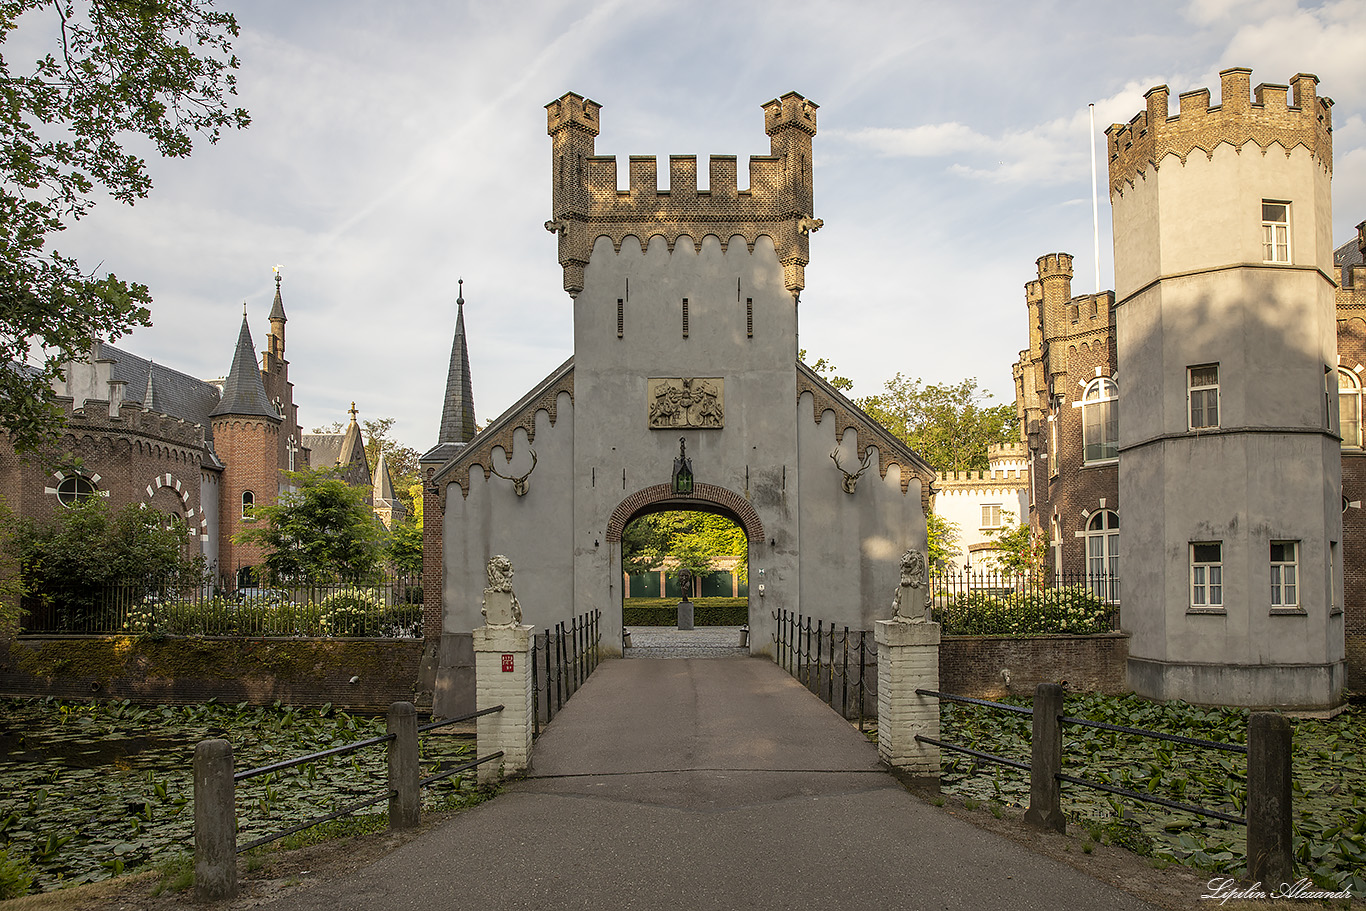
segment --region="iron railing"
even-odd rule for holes
[[[963,570],[931,573],[930,579],[935,620],[941,624],[944,635],[994,635],[1095,634],[1118,630],[1120,621],[1119,578],[1111,573],[1017,573]]]
[[[106,586],[75,596],[25,595],[22,634],[60,634],[168,636],[335,637],[423,638],[422,589],[420,575],[373,575],[354,579],[259,582],[237,588],[234,577],[152,578],[136,583]]]
[[[876,712],[876,647],[869,632],[815,620],[793,612],[782,609],[770,615],[778,623],[774,637],[776,662],[848,720],[856,720],[860,731],[864,730],[867,716]]]
[[[917,695],[982,706],[995,710],[1035,716],[1034,731],[1047,730],[1050,725],[1071,724],[1205,748],[1248,755],[1248,748],[1243,745],[1193,738],[1144,729],[1110,724],[1061,714],[1061,687],[1055,684],[1042,684],[1036,694],[1033,708],[1025,707],[919,688],[915,691]],[[1059,737],[1056,762],[1050,761],[1056,768],[1038,770],[1045,778],[1098,790],[1124,797],[1227,822],[1246,825],[1246,818],[1104,783],[1066,774],[1061,769],[1061,741]],[[972,749],[965,746],[917,734],[915,740],[981,760],[1028,772],[1035,773],[1033,764]],[[1056,699],[1050,700],[1044,692],[1045,687],[1054,687]]]
[[[546,725],[600,664],[600,625],[601,611],[596,609],[565,622],[561,622],[534,636],[532,651],[533,736],[538,738],[543,720]]]

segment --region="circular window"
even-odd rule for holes
[[[57,494],[59,502],[66,507],[71,507],[82,501],[95,496],[96,489],[93,483],[85,477],[78,475],[74,475],[62,479],[57,488]]]

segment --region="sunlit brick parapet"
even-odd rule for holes
[[[1297,73],[1287,85],[1262,84],[1250,90],[1251,69],[1232,68],[1221,71],[1221,105],[1211,106],[1208,88],[1180,94],[1178,114],[1169,117],[1169,88],[1162,84],[1146,92],[1147,107],[1126,124],[1114,124],[1107,130],[1111,194],[1121,194],[1150,168],[1159,168],[1167,155],[1175,155],[1183,162],[1197,150],[1210,157],[1218,145],[1225,142],[1240,150],[1253,144],[1265,155],[1276,145],[1286,154],[1296,146],[1304,146],[1321,166],[1332,173],[1331,116],[1332,100],[1316,96],[1317,76]]]
[[[651,156],[629,157],[629,190],[618,190],[616,157],[595,154],[601,106],[572,92],[547,105],[548,131],[553,141],[554,216],[545,226],[559,237],[559,259],[564,271],[564,288],[574,297],[583,289],[583,274],[596,239],[607,236],[618,251],[627,236],[637,237],[644,248],[655,234],[663,237],[670,250],[685,235],[699,252],[705,235],[715,235],[725,248],[734,236],[742,237],[751,250],[760,234],[771,236],[783,267],[786,288],[795,295],[804,288],[804,267],[809,261],[808,234],[821,226],[813,217],[811,148],[816,129],[816,105],[794,91],[763,105],[772,154],[749,158],[749,189],[739,190],[737,157],[720,155],[709,157],[709,189],[698,190],[697,156],[669,156],[669,190],[658,190],[657,160]]]

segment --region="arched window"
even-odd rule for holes
[[[1082,408],[1084,442],[1084,462],[1089,463],[1116,459],[1118,455],[1118,416],[1117,385],[1108,377],[1097,377],[1085,389]]]
[[[1091,515],[1087,523],[1085,534],[1088,582],[1088,587],[1092,593],[1106,601],[1118,601],[1118,589],[1119,517],[1115,511],[1101,510]]]
[[[1361,387],[1357,377],[1352,371],[1339,368],[1337,374],[1338,397],[1340,422],[1339,426],[1343,447],[1361,448],[1362,444],[1361,429]]]
[[[254,493],[249,490],[243,492],[242,497],[242,514],[243,518],[252,518],[254,506]]]
[[[90,499],[96,495],[97,489],[91,480],[81,475],[72,475],[63,478],[59,483],[57,489],[57,496],[59,501],[63,506],[72,507],[78,503]]]

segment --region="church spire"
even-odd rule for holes
[[[439,434],[438,443],[465,443],[472,439],[476,432],[472,385],[466,340],[463,312],[463,279],[460,279],[457,303],[457,318],[451,354],[446,391]]]
[[[268,350],[272,355],[283,359],[285,347],[285,324],[287,320],[282,302],[281,287],[282,276],[280,272],[281,266],[277,265],[273,267],[276,288],[272,308],[269,315],[270,331],[268,338]]]
[[[229,415],[248,415],[263,416],[278,420],[280,416],[270,402],[264,388],[247,319],[244,311],[239,337],[228,377],[225,382],[220,403],[211,411],[210,416]]]

